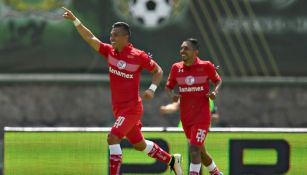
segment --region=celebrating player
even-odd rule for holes
[[[143,99],[148,100],[152,99],[154,97],[154,93],[162,78],[163,72],[159,65],[148,56],[145,52],[135,48],[129,43],[130,31],[129,25],[123,22],[116,22],[112,27],[110,39],[111,45],[102,42],[92,34],[90,30],[86,28],[74,14],[69,10],[63,7],[65,11],[63,17],[68,20],[72,21],[82,38],[91,46],[105,58],[109,66],[109,72],[112,101],[113,111],[116,121],[113,126],[107,140],[109,145],[110,155],[110,175],[118,175],[120,171],[120,167],[122,160],[122,151],[120,145],[122,138],[126,137],[136,150],[143,151],[149,156],[170,165],[171,169],[178,175],[182,175],[181,164],[181,154],[174,154],[173,156],[166,152],[156,144],[149,140],[145,140],[141,131],[142,125],[140,121],[143,113],[143,107],[141,98],[139,95],[139,88],[140,74],[142,69],[146,69],[152,73],[152,83],[148,89],[143,93]]]
[[[180,116],[185,134],[189,141],[191,160],[189,174],[192,175],[199,175],[201,166],[201,162],[208,169],[211,175],[222,175],[209,154],[205,148],[204,143],[210,124],[210,118],[209,99],[215,99],[222,81],[216,70],[216,69],[212,63],[208,61],[204,61],[198,58],[199,49],[199,45],[196,39],[191,38],[184,41],[181,46],[180,51],[182,61],[174,64],[173,65],[165,88],[168,95],[173,101],[178,101],[178,97],[180,100]],[[177,84],[179,88],[179,94],[174,94],[173,89]],[[209,83],[209,79],[214,85],[214,90],[210,92]]]

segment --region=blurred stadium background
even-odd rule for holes
[[[8,126],[19,127],[31,126],[54,127],[110,127],[114,121],[111,110],[107,71],[107,65],[101,57],[82,41],[72,24],[63,20],[61,6],[65,6],[73,10],[83,23],[98,37],[108,43],[111,26],[115,21],[126,21],[132,26],[132,43],[137,47],[153,54],[153,58],[161,65],[165,73],[165,79],[173,63],[179,60],[179,46],[184,38],[197,37],[201,45],[200,57],[220,66],[219,72],[225,81],[216,103],[219,109],[220,120],[216,127],[240,127],[307,128],[307,60],[307,9],[307,1],[301,0],[173,0],[89,0],[85,1],[61,0],[0,0],[0,127]],[[145,108],[143,123],[145,127],[175,127],[178,122],[178,113],[168,116],[164,116],[156,112],[161,104],[166,104],[168,100],[163,92],[163,88],[159,88],[154,101],[144,104]],[[306,157],[307,143],[305,138],[297,142]],[[146,88],[150,83],[145,72],[140,88]],[[3,130],[0,130],[0,146],[3,151]],[[223,153],[215,153],[220,160],[219,154],[230,154],[225,149]],[[0,152],[0,159],[3,163],[3,152]],[[297,134],[293,134],[293,139],[300,138]],[[306,158],[299,161],[306,162]],[[227,155],[223,160],[228,159]]]

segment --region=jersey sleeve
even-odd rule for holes
[[[210,80],[214,83],[216,83],[216,82],[221,80],[221,78],[217,72],[215,67],[214,64],[213,64],[210,62],[208,62],[208,75]]]
[[[150,72],[154,70],[156,67],[157,63],[153,60],[152,60],[150,56],[144,52],[143,51],[140,55],[141,59],[141,63],[140,64],[141,68],[143,68]]]
[[[108,44],[104,43],[101,42],[100,44],[99,51],[100,55],[102,55],[106,60],[108,57],[108,56],[112,49],[112,46]]]
[[[176,87],[177,82],[175,77],[176,67],[177,66],[173,65],[170,72],[166,85],[166,87],[170,89],[174,89],[175,85]]]

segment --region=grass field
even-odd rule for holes
[[[108,147],[106,141],[107,137],[107,133],[103,132],[6,132],[4,140],[4,174],[7,175],[108,175]],[[229,171],[229,139],[286,139],[290,145],[290,169],[286,174],[292,175],[303,174],[307,171],[306,163],[307,161],[307,133],[216,133],[210,132],[206,140],[207,148],[222,171],[227,175]],[[145,138],[161,138],[168,142],[171,153],[180,152],[184,157],[184,162],[183,167],[185,172],[187,172],[188,165],[188,154],[187,143],[183,133],[177,132],[144,132]],[[276,161],[276,152],[271,150],[248,150],[244,152],[244,163],[251,164],[259,163],[274,164]],[[142,153],[131,149],[123,149],[124,158],[122,163],[138,163],[149,164],[155,162]],[[168,170],[161,174],[170,175]],[[205,170],[203,174],[208,174]]]

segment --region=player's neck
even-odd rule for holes
[[[195,58],[188,59],[184,61],[184,65],[186,66],[190,66],[194,64],[196,58],[194,57]]]
[[[126,43],[122,45],[122,46],[115,49],[117,52],[121,52],[123,49],[129,45],[129,42]]]

